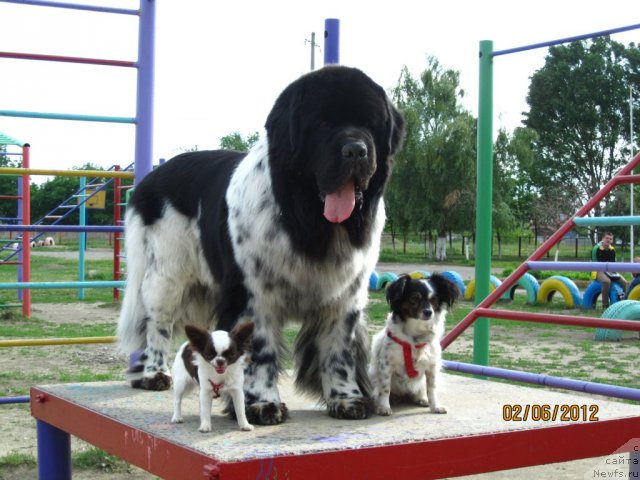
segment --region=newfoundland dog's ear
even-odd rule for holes
[[[290,85],[280,94],[268,116],[265,123],[265,127],[270,150],[278,146],[278,148],[283,149],[288,147],[288,151],[276,152],[284,155],[285,159],[289,159],[295,152],[300,141],[300,134],[299,127],[301,119],[299,114],[303,97],[303,87],[300,82],[295,82]]]
[[[389,154],[392,155],[396,154],[401,148],[404,142],[405,136],[405,122],[403,116],[397,108],[391,104],[390,100],[388,98],[387,100],[390,117],[391,129],[391,133],[389,141]]]

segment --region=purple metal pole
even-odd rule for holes
[[[71,480],[71,448],[70,435],[54,426],[37,419],[38,478],[41,480]]]
[[[460,372],[497,378],[545,386],[608,396],[619,398],[634,400],[640,400],[640,389],[636,389],[611,385],[602,384],[546,375],[511,370],[493,367],[449,361],[443,361],[443,365],[446,369]]]
[[[325,19],[325,31],[324,35],[325,39],[324,52],[324,65],[339,64],[339,41],[340,23],[339,19]]]
[[[155,12],[156,4],[155,0],[140,0],[140,10],[138,56],[136,116],[135,151],[135,184],[139,183],[145,175],[152,170],[153,146],[153,114],[155,47]]]
[[[16,397],[0,397],[0,404],[8,404],[25,403],[29,403],[30,401],[30,397],[28,396],[18,396]]]
[[[75,4],[41,0],[3,0],[3,2],[29,5],[34,6],[39,6],[60,8],[69,9],[90,11],[116,14],[137,15],[139,11],[130,9],[116,8],[96,6]]]
[[[23,217],[22,215],[23,209],[23,195],[22,188],[23,182],[21,177],[18,177],[18,184],[17,193],[19,198],[17,202],[17,218],[21,221]],[[20,248],[18,254],[18,260],[19,264],[17,267],[17,282],[23,282],[23,263],[24,257],[22,248]],[[19,301],[23,301],[23,291],[18,289],[17,294],[17,298]]]
[[[549,41],[498,51],[493,52],[493,57],[503,55],[525,51],[540,48],[552,46],[565,43],[569,43],[581,40],[589,39],[632,30],[640,28],[640,24],[635,24],[627,26],[591,33]]]
[[[621,272],[640,273],[640,263],[618,262],[578,262],[560,261],[556,262],[552,261],[527,261],[526,264],[530,270],[559,271],[596,271],[611,272],[609,271]]]

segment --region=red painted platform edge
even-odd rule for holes
[[[30,403],[32,416],[79,438],[153,474],[166,479],[195,479],[206,478],[202,472],[217,465],[217,460],[201,453],[148,433],[89,409],[41,390],[33,386],[30,390]]]
[[[273,480],[286,478],[323,479],[384,479],[393,478],[414,479],[439,478],[510,469],[607,455],[611,454],[630,440],[640,436],[640,416],[593,422],[578,423],[536,428],[509,432],[491,433],[404,444],[292,456],[282,456],[240,462],[222,463],[201,453],[142,431],[34,387],[31,391],[31,410],[34,417],[50,424],[152,473],[168,480],[189,478]]]

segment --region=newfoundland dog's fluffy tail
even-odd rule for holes
[[[127,233],[125,238],[127,257],[127,283],[117,328],[118,349],[125,354],[130,354],[145,347],[146,341],[146,317],[141,296],[141,286],[146,268],[147,256],[140,250],[144,244],[143,239],[144,226],[140,217],[134,210],[128,210],[126,217]]]

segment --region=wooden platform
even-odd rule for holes
[[[636,405],[570,393],[563,393],[444,374],[441,401],[450,411],[445,415],[431,414],[428,409],[416,407],[396,407],[392,416],[358,421],[338,420],[328,417],[324,408],[315,401],[295,393],[289,378],[281,381],[281,396],[289,407],[291,418],[280,426],[257,426],[253,432],[240,432],[235,422],[220,413],[221,404],[214,402],[213,433],[198,433],[198,405],[196,392],[183,402],[184,424],[171,424],[172,393],[134,390],[121,382],[70,384],[34,387],[31,392],[32,415],[40,421],[80,438],[154,474],[166,479],[310,479],[439,478],[585,458],[611,454],[631,440],[640,438],[640,408]],[[508,418],[513,411],[509,406],[522,407],[522,417],[528,404],[528,421],[505,420],[505,404]],[[572,413],[580,416],[579,421],[562,421],[560,413],[570,410],[562,405],[572,406]],[[551,414],[557,409],[556,420],[538,420],[538,414],[546,410]],[[594,413],[598,421],[588,417]]]

